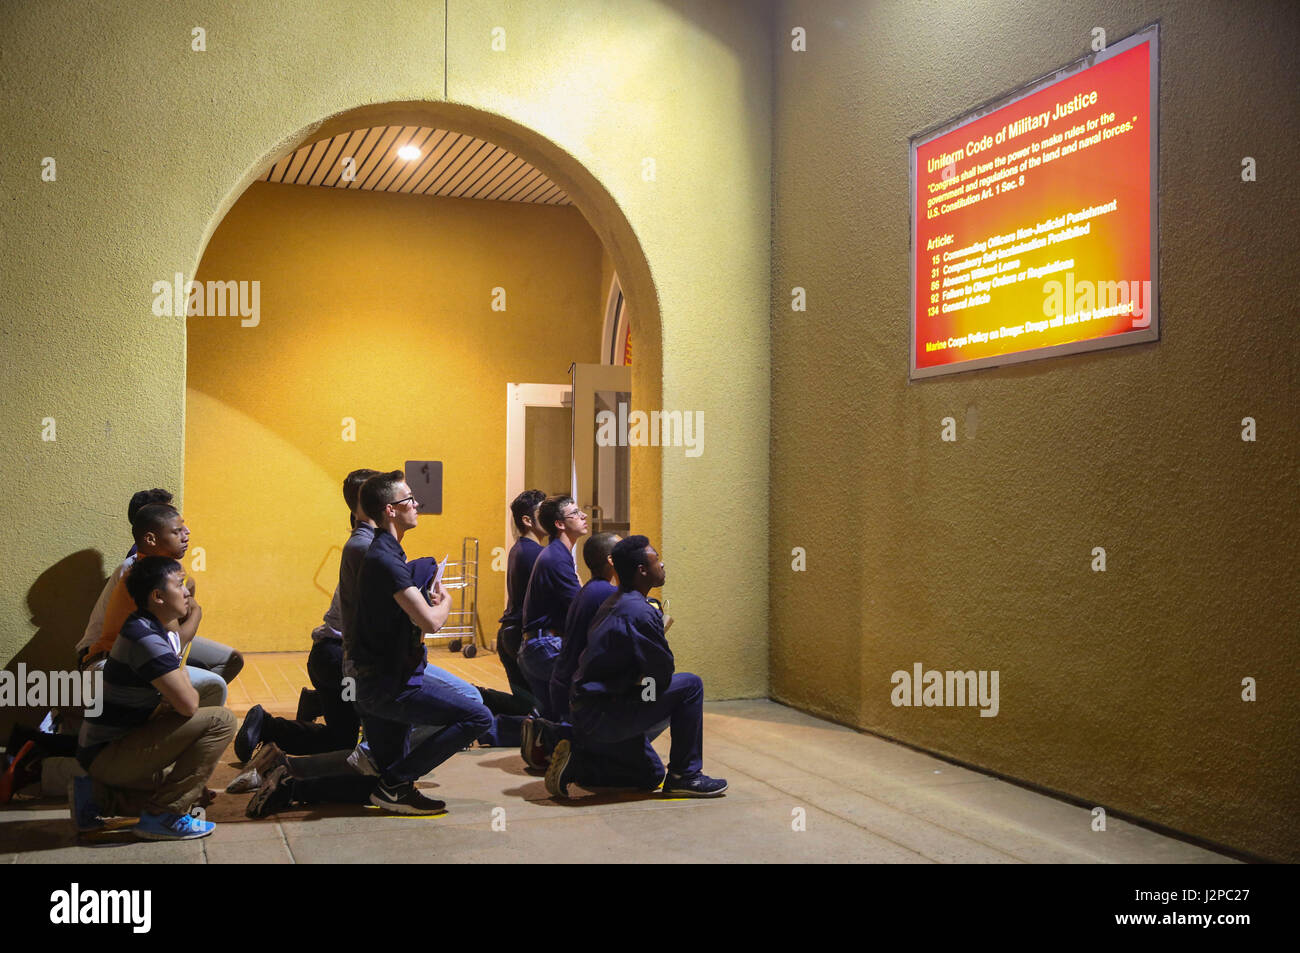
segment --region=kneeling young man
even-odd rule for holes
[[[370,799],[374,805],[393,813],[432,814],[445,812],[445,803],[425,797],[416,788],[414,782],[492,728],[493,717],[469,685],[446,684],[424,677],[427,663],[422,632],[436,633],[448,619],[451,602],[440,584],[432,595],[436,602],[432,607],[420,592],[399,541],[418,524],[418,505],[400,470],[371,477],[360,488],[360,502],[365,513],[376,525],[376,533],[359,569],[357,606],[354,619],[346,621],[343,633],[346,656],[356,668],[357,705],[372,755],[380,771],[380,782]],[[439,730],[416,742],[413,728],[435,725]]]
[[[209,835],[216,825],[189,815],[235,731],[235,715],[223,707],[200,707],[199,696],[179,658],[180,640],[176,630],[189,605],[182,565],[168,557],[148,556],[136,561],[125,584],[137,608],[122,627],[103,668],[102,714],[86,717],[79,737],[77,759],[91,776],[73,778],[70,795],[73,820],[80,832],[103,826],[102,817],[139,813],[138,837],[157,840],[190,839]]]
[[[607,600],[593,620],[571,689],[571,719],[575,740],[558,742],[546,775],[546,787],[553,797],[567,797],[567,784],[654,789],[663,778],[663,795],[678,797],[716,797],[726,792],[726,780],[709,778],[702,771],[703,686],[699,676],[674,671],[674,659],[665,637],[663,614],[646,600],[648,592],[666,581],[664,564],[646,536],[630,536],[613,546],[612,559],[619,581],[619,591]],[[668,726],[672,735],[667,775],[650,742]]]

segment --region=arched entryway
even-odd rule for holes
[[[490,113],[442,103],[400,103],[354,109],[302,131],[265,155],[212,221],[196,278],[199,282],[260,282],[257,317],[195,315],[189,318],[185,506],[202,559],[206,635],[251,650],[300,649],[328,600],[347,523],[337,484],[349,469],[401,467],[409,458],[445,461],[444,514],[426,519],[412,542],[436,556],[458,551],[463,536],[479,537],[479,623],[490,631],[500,608],[491,550],[500,542],[501,480],[495,456],[504,452],[504,409],[482,395],[537,375],[508,371],[512,342],[530,353],[555,344],[546,376],[565,379],[564,334],[577,332],[558,318],[556,298],[586,299],[561,277],[578,270],[587,231],[600,256],[595,270],[617,274],[637,343],[633,390],[649,406],[658,402],[661,375],[658,304],[639,242],[610,194],[572,157],[529,129]],[[353,131],[384,126],[447,130],[504,148],[537,169],[572,199],[572,210],[551,209],[543,223],[497,207],[490,228],[472,224],[488,204],[456,199],[440,206],[409,196],[290,189],[257,182],[284,156]],[[633,518],[653,534],[659,530],[659,472],[653,462],[633,459]],[[593,331],[576,359],[599,363],[608,287],[599,280],[592,290]],[[555,267],[518,263],[531,228]],[[393,229],[436,252],[425,256],[386,230]],[[544,332],[552,319],[559,332],[551,343]],[[525,243],[502,249],[500,235]],[[439,245],[451,231],[465,240]]]

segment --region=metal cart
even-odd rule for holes
[[[448,561],[441,583],[452,600],[450,613],[446,623],[437,634],[424,634],[425,641],[448,640],[448,650],[452,652],[460,651],[466,658],[474,658],[478,650],[477,589],[479,550],[479,539],[465,536],[462,543],[462,553],[459,561]]]

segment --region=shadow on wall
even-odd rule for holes
[[[46,570],[37,578],[27,593],[27,603],[37,632],[4,669],[17,675],[20,662],[29,671],[75,671],[75,646],[84,634],[90,614],[107,578],[103,568],[103,556],[99,551],[87,549],[68,556]],[[0,707],[0,737],[7,736],[14,722],[36,727],[50,708],[46,706]]]

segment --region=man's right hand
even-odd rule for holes
[[[181,640],[182,646],[188,644],[196,635],[202,616],[202,608],[193,598],[189,599],[190,610],[184,618],[179,621],[178,634]]]
[[[664,614],[663,617],[664,629],[665,633],[670,629],[673,623],[674,619],[670,615]]]
[[[438,604],[431,606],[422,593],[413,586],[394,594],[394,597],[413,623],[424,633],[432,634],[438,632],[446,622],[451,610],[451,600],[447,598],[445,590],[437,589],[443,593]]]

